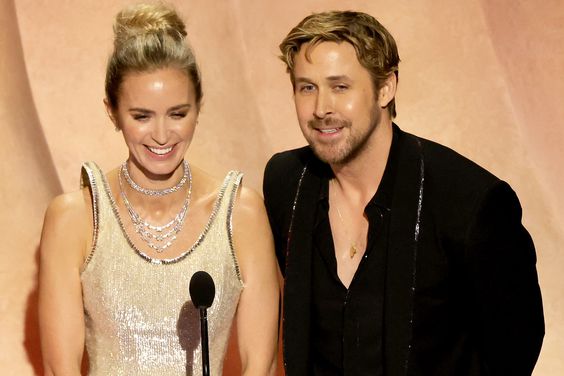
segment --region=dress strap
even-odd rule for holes
[[[100,215],[100,208],[101,190],[103,186],[103,174],[101,170],[95,162],[84,162],[81,168],[81,176],[80,185],[81,189],[85,188],[89,188],[91,194],[93,214],[93,223],[92,246],[86,259],[82,267],[82,271],[90,261],[96,248],[99,233]]]
[[[228,191],[227,192],[228,194],[226,223],[227,227],[228,238],[230,249],[231,254],[235,267],[237,277],[239,281],[243,283],[238,262],[235,251],[233,240],[233,225],[232,220],[233,210],[238,191],[241,185],[243,175],[240,171],[236,171],[232,170],[228,174],[226,178],[229,182],[227,187]]]

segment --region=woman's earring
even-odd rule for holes
[[[117,126],[115,126],[115,132],[119,132],[120,130],[121,129]]]

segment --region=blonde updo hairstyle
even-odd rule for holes
[[[184,71],[192,82],[195,89],[196,103],[199,108],[203,94],[201,84],[201,78],[194,54],[186,39],[185,24],[174,9],[163,4],[138,4],[124,9],[117,14],[114,26],[114,50],[108,61],[106,74],[105,87],[106,98],[110,106],[115,111],[118,107],[118,96],[121,84],[126,74],[133,72],[149,72],[164,68],[172,67]]]

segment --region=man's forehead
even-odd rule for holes
[[[353,51],[356,58],[356,52],[352,44],[348,42],[344,41],[330,41],[322,40],[311,43],[313,42],[308,42],[301,45],[297,55],[298,56],[304,57],[307,62],[312,63],[312,55],[322,54],[326,55],[330,58],[337,58],[338,54],[337,50],[349,50]]]
[[[341,80],[357,69],[363,69],[357,57],[355,48],[349,42],[343,42],[339,43],[330,41],[325,41],[312,44],[311,43],[302,45],[298,54],[295,59],[293,73],[296,80],[301,77],[322,76],[325,81]]]

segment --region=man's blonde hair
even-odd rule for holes
[[[373,17],[362,12],[344,11],[329,11],[331,12],[315,13],[307,17],[294,27],[282,42],[279,47],[282,54],[280,58],[286,65],[294,86],[294,77],[293,73],[295,58],[303,44],[308,44],[305,57],[309,60],[309,52],[312,47],[321,42],[329,41],[338,43],[345,42],[349,43],[354,47],[360,64],[370,72],[375,93],[381,88],[383,82],[393,72],[398,78],[398,67],[400,60],[395,40],[389,32]],[[396,117],[395,98],[386,106],[392,118]]]

